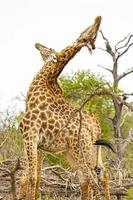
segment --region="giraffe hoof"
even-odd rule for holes
[[[100,175],[101,171],[101,168],[97,166],[94,168],[94,169],[97,175]]]

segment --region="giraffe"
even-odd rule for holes
[[[87,200],[92,199],[93,194],[89,195],[89,186],[93,190],[97,200],[101,200],[101,198],[97,182],[94,178],[92,172],[97,163],[97,159],[92,156],[96,154],[97,150],[94,144],[98,144],[98,139],[100,138],[101,132],[100,126],[95,116],[85,111],[81,111],[82,117],[82,123],[80,123],[80,113],[75,112],[76,108],[73,108],[65,99],[61,88],[57,79],[60,74],[68,62],[79,52],[82,47],[86,46],[91,53],[95,46],[95,42],[97,34],[101,21],[101,16],[98,16],[92,25],[83,32],[80,35],[76,41],[71,45],[67,47],[60,52],[59,53],[52,49],[50,49],[38,43],[37,42],[36,47],[40,52],[44,61],[44,65],[35,77],[30,85],[26,100],[26,110],[20,125],[20,129],[23,135],[25,148],[27,159],[27,165],[22,176],[22,178],[20,186],[19,199],[24,199],[26,194],[26,200],[36,200],[37,198],[40,179],[42,154],[42,151],[55,152],[62,152],[72,168],[78,171],[78,173],[81,191],[81,200]],[[107,200],[110,199],[108,191],[107,193]],[[101,150],[98,150],[98,159],[100,154]],[[80,142],[79,139],[79,128],[80,130]],[[102,166],[102,161],[98,161]],[[73,115],[73,118],[69,118]]]

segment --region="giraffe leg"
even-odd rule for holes
[[[108,173],[105,171],[104,171],[102,176],[100,177],[100,181],[104,190],[105,194],[105,200],[110,200],[111,198],[110,197],[109,186],[109,182]]]
[[[89,181],[85,180],[84,179],[82,172],[78,170],[78,176],[80,184],[81,196],[81,200],[90,200],[94,199],[92,197],[92,191],[90,186],[89,188],[88,182]],[[76,170],[78,167],[77,163],[76,163],[74,158],[73,157],[71,153],[71,150],[67,150],[66,152],[63,152],[65,159],[66,159],[73,170]]]
[[[105,193],[105,198],[106,200],[110,200],[109,184],[109,179],[108,174],[105,170],[102,160],[101,151],[101,147],[100,145],[97,149],[97,165],[101,171],[98,176],[99,176],[99,180],[101,183]]]
[[[38,196],[39,184],[40,186],[41,172],[41,168],[42,154],[42,150],[37,150],[37,177],[36,190],[36,200]]]
[[[27,190],[28,182],[28,166],[27,166],[24,171],[22,175],[22,177],[20,182],[19,191],[18,198],[19,200],[24,199],[25,199]]]
[[[98,186],[90,170],[85,166],[85,167],[79,170],[78,173],[80,183],[81,195],[81,200],[93,200],[93,195],[94,193],[97,200],[101,200],[101,197],[100,192]]]
[[[89,195],[88,186],[88,182],[82,182],[84,183],[80,184],[81,196],[81,200],[91,200],[91,196]],[[90,196],[90,197],[89,198],[89,196]]]
[[[37,143],[34,141],[29,141],[30,151],[27,151],[28,158],[29,170],[28,185],[28,194],[26,196],[26,200],[36,200],[36,195],[37,179]]]

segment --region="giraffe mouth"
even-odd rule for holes
[[[92,54],[92,50],[96,49],[95,48],[95,43],[97,36],[98,32],[101,22],[102,18],[101,16],[97,16],[95,19],[94,23],[82,32],[81,35],[80,35],[83,40],[84,44],[88,49],[90,54]]]

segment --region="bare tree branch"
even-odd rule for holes
[[[124,139],[124,142],[122,146],[122,151],[124,152],[125,149],[129,143],[133,143],[133,129],[130,129],[128,135],[126,139]]]
[[[125,41],[129,36],[131,34],[129,34],[121,40],[117,42],[117,45],[116,43],[115,47],[116,52],[118,50],[117,46],[121,43]]]
[[[107,52],[107,50],[100,47],[97,47],[97,49],[99,49],[103,51]]]
[[[101,33],[103,39],[104,39],[106,47],[106,52],[108,52],[112,57],[114,61],[114,55],[115,57],[114,51],[113,53],[112,48],[110,44],[108,39],[104,36],[103,32],[100,30],[100,34]]]
[[[126,76],[132,73],[133,73],[133,68],[129,69],[131,70],[127,70],[127,72],[125,72],[122,74],[118,76],[118,80],[120,80]]]
[[[128,38],[127,42],[125,43],[126,44],[120,47],[119,47],[116,49],[118,53],[118,50],[122,49],[128,46],[127,45],[129,44],[132,37],[133,37],[133,35],[130,35],[131,36],[125,37],[125,41]],[[119,44],[121,44],[119,43]],[[129,37],[129,38],[128,37]],[[124,40],[123,41],[124,41]]]
[[[112,69],[111,71],[110,69],[98,64],[97,66],[102,68],[112,73]]]
[[[118,54],[117,60],[121,57],[128,51],[131,46],[133,46],[133,43],[130,43],[128,47],[121,53]]]

